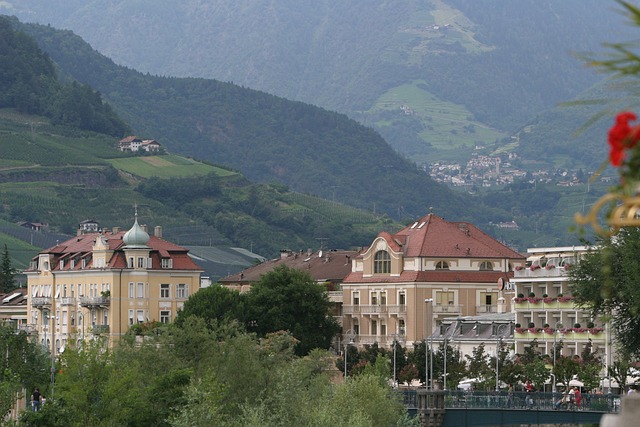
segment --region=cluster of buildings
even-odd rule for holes
[[[482,341],[488,353],[495,352],[500,341],[513,342],[517,354],[533,344],[542,354],[551,354],[555,342],[563,340],[562,355],[580,355],[587,344],[606,361],[611,362],[607,325],[573,305],[567,272],[589,248],[583,247],[537,248],[522,254],[504,245],[468,222],[451,222],[430,213],[395,233],[381,231],[368,247],[354,251],[282,251],[279,258],[261,263],[219,280],[222,285],[244,292],[264,274],[282,264],[306,271],[319,283],[326,287],[333,306],[333,314],[342,326],[343,336],[351,336],[356,347],[374,343],[389,348],[397,340],[409,346],[428,338],[438,343],[449,342],[468,355]],[[100,336],[113,343],[135,324],[151,322],[170,323],[190,295],[208,284],[202,277],[203,270],[193,260],[186,249],[162,239],[162,227],[155,227],[152,235],[138,222],[137,213],[131,229],[95,229],[92,223],[82,224],[76,237],[38,253],[26,273],[29,287],[0,297],[0,319],[10,320],[58,355],[71,340],[87,340]]]
[[[475,186],[490,187],[496,185],[505,185],[513,182],[526,176],[526,172],[512,166],[510,162],[505,162],[499,157],[495,157],[480,155],[474,155],[465,165],[455,162],[435,162],[429,166],[429,175],[436,181],[454,186]],[[517,154],[509,154],[509,159]]]
[[[134,135],[128,136],[122,139],[118,142],[118,150],[125,152],[137,152],[144,151],[150,153],[156,153],[160,152],[161,145],[157,141],[153,139],[142,139]]]

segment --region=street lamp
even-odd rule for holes
[[[552,389],[553,393],[556,393],[556,376],[555,372],[556,368],[556,363],[557,341],[557,335],[558,329],[563,327],[562,323],[560,322],[556,322],[554,330],[554,334],[553,355],[553,369],[552,376],[553,380]]]
[[[355,339],[355,333],[350,329],[345,332],[344,341],[344,360],[345,364],[344,369],[344,377],[346,381],[346,379],[348,375],[347,372],[347,365],[348,345],[353,343],[354,337]]]
[[[424,300],[425,304],[426,331],[425,332],[425,388],[430,391],[431,387],[429,381],[430,380],[429,369],[430,364],[429,363],[429,354],[430,346],[426,343],[429,337],[430,325],[429,306],[434,300],[430,298]]]
[[[501,331],[505,327],[509,328],[509,325],[505,324],[497,326],[496,333],[496,382],[495,391],[499,393],[499,370],[500,350],[502,338]]]
[[[393,340],[393,384],[394,388],[398,387],[397,386],[396,373],[396,348],[398,339],[401,335],[400,334],[396,332],[396,333],[392,334]]]

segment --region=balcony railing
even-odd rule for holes
[[[74,297],[63,297],[61,300],[61,305],[64,306],[74,306],[76,303],[76,298]]]
[[[563,277],[568,275],[568,270],[561,266],[548,269],[545,267],[541,267],[533,270],[529,267],[523,268],[520,270],[514,270],[514,278],[525,278],[548,277]]]
[[[476,306],[476,313],[480,314],[483,313],[497,313],[497,305],[478,305],[480,306]]]
[[[459,305],[447,304],[436,304],[434,305],[433,306],[433,312],[436,313],[461,313],[461,308],[463,307]]]
[[[343,314],[375,314],[384,313],[391,314],[406,313],[406,305],[393,305],[379,304],[377,305],[343,305]]]
[[[91,333],[95,335],[104,334],[108,334],[109,332],[109,325],[93,325],[91,329]]]
[[[31,299],[31,305],[35,307],[50,306],[51,304],[51,298],[49,297],[36,297]]]
[[[96,297],[80,297],[80,305],[84,307],[88,307],[109,306],[110,304],[110,297],[102,296],[98,296]]]
[[[37,325],[35,324],[18,324],[18,328],[17,326],[18,331],[23,331],[27,333],[28,334],[36,333],[37,331]]]

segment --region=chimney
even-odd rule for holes
[[[77,236],[79,236],[83,234],[83,230],[79,227],[77,230]]]
[[[162,226],[155,226],[154,231],[154,236],[158,238],[162,238]]]
[[[290,251],[286,249],[281,249],[280,252],[280,259],[284,259],[288,258],[289,254]]]
[[[148,233],[148,228],[146,224],[143,224],[140,226],[145,233]]]
[[[112,228],[112,233],[115,234],[119,233],[120,231],[120,227],[116,227],[118,226]]]

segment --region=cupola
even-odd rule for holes
[[[138,224],[137,214],[137,210],[136,208],[135,216],[135,220],[133,226],[124,234],[123,239],[126,248],[147,248],[147,244],[150,238],[149,234]]]

